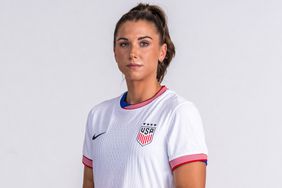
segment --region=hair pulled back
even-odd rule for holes
[[[159,83],[161,83],[166,73],[167,68],[175,54],[175,48],[169,34],[169,30],[167,25],[166,16],[164,12],[159,6],[140,3],[139,4],[121,17],[117,23],[114,32],[114,48],[115,46],[116,36],[119,29],[121,25],[127,21],[134,21],[143,20],[148,21],[154,24],[155,25],[160,37],[160,45],[165,44],[167,45],[167,51],[166,56],[163,61],[163,62],[158,61],[157,74],[157,79]]]

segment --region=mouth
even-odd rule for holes
[[[133,63],[129,63],[131,64],[126,65],[127,67],[132,68],[139,68],[143,66],[144,65]]]

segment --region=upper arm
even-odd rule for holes
[[[84,165],[84,169],[83,184],[83,188],[94,188],[94,185],[93,172],[92,168],[88,167],[89,166]]]
[[[182,165],[178,167],[173,171],[173,175],[175,186],[177,188],[205,188],[206,174],[206,164],[203,162],[199,161],[197,162],[193,162],[185,164]]]
[[[184,103],[178,107],[175,111],[172,121],[171,128],[168,132],[167,144],[169,161],[173,175],[176,187],[179,188],[205,188],[206,165],[208,154],[203,127],[200,115],[196,107],[191,103]]]
[[[83,153],[82,162],[84,165],[83,184],[83,188],[93,188],[94,186],[93,169],[93,162],[92,157],[93,159],[92,152],[92,127],[93,111],[91,110],[88,115],[85,133],[83,148]]]

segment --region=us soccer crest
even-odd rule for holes
[[[143,123],[143,126],[141,126],[138,133],[137,138],[138,143],[142,146],[144,146],[151,143],[153,139],[154,133],[156,129],[156,124],[148,123]]]

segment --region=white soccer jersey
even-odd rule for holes
[[[118,97],[103,102],[97,105],[89,112],[83,149],[83,164],[93,169],[95,188],[171,188],[174,186],[172,173],[174,169],[183,164],[195,161],[207,161],[207,157],[208,151],[206,146],[204,133],[201,119],[198,110],[193,104],[163,85],[156,95],[150,99],[140,103],[123,107],[122,102],[126,93]]]

